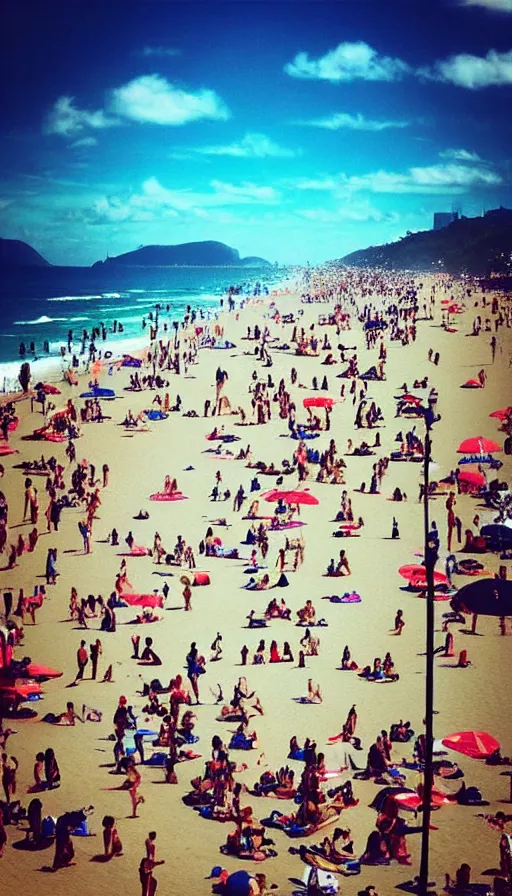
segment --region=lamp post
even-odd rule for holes
[[[424,521],[424,559],[426,571],[427,590],[426,599],[426,618],[425,713],[424,776],[421,852],[420,869],[418,881],[418,896],[427,896],[429,877],[429,843],[433,778],[433,710],[434,688],[434,569],[438,555],[438,547],[430,542],[429,494],[431,451],[431,427],[440,417],[435,415],[432,407],[423,408],[426,431],[424,445],[424,490],[423,499]]]

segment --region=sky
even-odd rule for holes
[[[411,231],[431,229],[433,212],[456,210],[470,217],[501,205],[512,207],[512,0],[286,0],[228,0],[204,3],[182,0],[45,0],[18,0],[0,9],[0,237],[26,240],[54,265],[83,265],[145,245],[217,239],[239,250],[241,255],[258,255],[281,264],[319,263],[367,246],[393,241]]]

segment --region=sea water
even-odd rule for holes
[[[181,319],[188,305],[207,313],[217,311],[220,299],[231,286],[242,287],[240,297],[253,295],[257,282],[270,290],[286,279],[289,272],[285,269],[262,268],[210,267],[128,268],[103,266],[91,268],[44,267],[3,270],[0,285],[1,324],[0,329],[0,365],[21,360],[20,345],[25,344],[27,361],[59,355],[61,346],[67,344],[68,332],[72,329],[74,345],[80,342],[83,330],[90,331],[102,322],[109,331],[108,340],[126,340],[143,335],[142,321],[158,302],[164,309],[169,306],[169,319]],[[112,334],[113,320],[123,325],[123,331]],[[32,342],[35,351],[29,351]]]

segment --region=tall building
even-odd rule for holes
[[[433,230],[440,230],[450,225],[453,221],[458,220],[458,212],[450,211],[452,212],[440,212],[434,213],[433,222]]]

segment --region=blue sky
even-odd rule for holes
[[[216,239],[238,248],[242,255],[255,254],[284,263],[318,262],[431,226],[433,212],[455,208],[470,216],[501,204],[511,206],[512,0],[320,0],[306,3],[235,0],[220,2],[81,0],[18,0],[17,4],[4,4],[0,16],[4,45],[0,61],[3,91],[0,127],[0,236],[26,240],[54,264],[85,264],[145,245]]]

